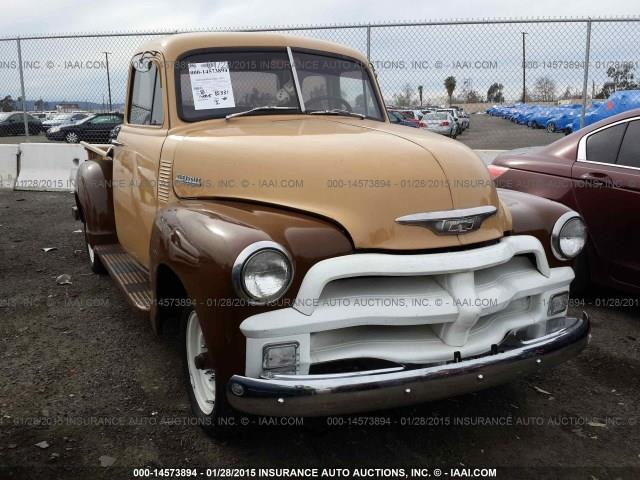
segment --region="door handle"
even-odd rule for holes
[[[580,179],[590,183],[595,186],[609,186],[613,183],[611,179],[608,175],[600,173],[589,172],[584,174],[580,176]]]
[[[123,147],[127,145],[121,142],[116,139],[112,139],[110,142],[112,145],[117,146]]]

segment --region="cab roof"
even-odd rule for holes
[[[187,52],[200,49],[227,47],[290,47],[324,51],[350,57],[368,63],[367,58],[356,50],[336,43],[305,37],[276,33],[254,32],[208,32],[206,33],[186,33],[159,37],[145,43],[139,48],[138,53],[149,51],[161,52],[167,62],[175,61],[182,55]]]

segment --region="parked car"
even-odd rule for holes
[[[457,127],[457,134],[459,134],[463,133],[465,124],[465,121],[459,117],[457,109],[451,108],[449,108],[443,109],[442,108],[437,110],[437,112],[445,112],[449,114],[453,119]]]
[[[405,109],[407,110],[397,109],[399,110],[395,110],[400,113],[406,118],[412,119],[418,121],[420,121],[423,115],[423,114],[420,110],[416,109]]]
[[[19,135],[25,135],[25,130],[24,113],[20,112],[0,112],[0,136]],[[29,130],[29,134],[34,135],[38,135],[42,130],[42,123],[38,119],[27,114],[27,125]]]
[[[458,113],[459,118],[463,127],[463,130],[466,130],[470,128],[470,117],[468,113],[462,110],[462,111]]]
[[[112,140],[117,140],[118,135],[121,129],[121,125],[122,124],[118,125],[112,129],[109,135],[109,142],[111,143]]]
[[[442,111],[440,112],[428,113],[423,116],[422,123],[426,125],[426,129],[433,132],[448,136],[452,138],[456,138],[458,131],[458,127],[450,113]]]
[[[453,107],[450,107],[455,109],[459,120],[460,125],[463,131],[469,128],[470,126],[470,119],[469,114],[465,111],[463,107],[459,106],[451,106]]]
[[[51,128],[47,130],[46,135],[49,140],[60,141],[64,141],[68,143],[77,143],[81,141],[85,141],[91,143],[107,143],[111,132],[116,126],[122,123],[123,115],[119,113],[106,113],[104,114],[96,114],[72,124],[66,124]]]
[[[398,112],[393,110],[388,110],[388,114],[389,120],[392,123],[398,124],[415,128],[417,128],[420,126],[420,122],[416,122],[408,120],[402,115]]]
[[[75,123],[88,117],[91,114],[85,113],[66,113],[62,114],[54,115],[51,119],[43,121],[43,128],[47,129],[65,124]]]
[[[357,50],[315,39],[266,33],[198,33],[157,38],[140,47],[130,64],[125,121],[111,147],[84,144],[91,158],[78,166],[75,215],[83,224],[90,267],[98,273],[106,269],[136,309],[147,315],[156,333],[171,324],[180,326],[186,390],[199,424],[214,434],[238,412],[271,416],[309,416],[336,415],[417,403],[492,386],[562,362],[576,355],[588,342],[589,320],[567,316],[568,292],[573,273],[568,260],[579,253],[585,239],[579,214],[558,203],[518,192],[495,189],[485,165],[470,149],[456,141],[390,123],[370,61]]]
[[[581,214],[589,231],[589,240],[584,253],[577,262],[576,285],[580,291],[592,282],[636,293],[640,292],[640,226],[637,221],[640,210],[640,108],[595,123],[544,147],[532,150],[501,154],[489,168],[497,186],[530,193],[561,202]]]
[[[550,115],[545,124],[546,130],[550,132],[560,132],[571,133],[569,130],[571,124],[574,118],[581,115],[582,108],[582,104],[570,104],[558,109]]]
[[[624,90],[612,93],[608,99],[596,105],[585,114],[584,122],[584,126],[590,125],[596,122],[613,116],[623,112],[635,109],[640,108],[640,90]],[[572,120],[571,131],[574,132],[580,129],[580,120],[579,116]]]
[[[405,121],[410,123],[417,128],[420,128],[420,122],[423,115],[421,111],[417,110],[388,109],[394,112],[395,112],[403,117]]]

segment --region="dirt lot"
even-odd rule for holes
[[[532,129],[522,125],[517,125],[504,119],[483,115],[471,115],[471,128],[458,136],[458,140],[474,149],[511,149],[532,146],[545,145],[563,136],[563,134],[547,132],[543,129]],[[7,137],[0,137],[0,144],[25,142],[27,137],[19,136],[11,136]],[[44,134],[29,138],[32,143],[44,143],[49,142]]]
[[[489,149],[506,150],[534,146],[546,145],[564,136],[562,133],[550,133],[543,129],[535,129],[529,128],[523,125],[518,125],[507,120],[487,115],[470,115],[470,123],[471,127],[456,138],[471,148],[476,149]]]
[[[196,427],[188,425],[190,418],[175,340],[154,337],[146,321],[135,316],[109,278],[90,274],[77,224],[70,218],[71,194],[2,192],[0,198],[0,479],[51,478],[132,478],[133,467],[219,466],[292,467],[317,466],[423,467],[438,468],[483,466],[497,468],[498,478],[639,478],[640,472],[640,310],[636,308],[597,308],[593,297],[585,308],[593,319],[593,342],[583,354],[558,369],[475,394],[409,408],[375,413],[373,417],[388,419],[391,425],[372,427],[357,426],[358,416],[344,422],[345,426],[322,426],[324,420],[309,426],[250,426],[238,438],[222,441],[209,439]],[[57,285],[56,276],[65,273],[71,275],[72,285]],[[597,292],[598,298],[610,298],[610,292]],[[418,426],[404,426],[408,418]],[[43,247],[58,248],[45,254]]]

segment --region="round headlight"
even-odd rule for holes
[[[587,237],[586,227],[581,217],[575,212],[567,212],[560,217],[556,222],[552,233],[551,244],[554,255],[560,260],[566,260],[574,258],[582,251],[586,243]]]
[[[275,301],[281,297],[289,287],[293,278],[293,268],[291,259],[287,251],[277,243],[265,241],[266,242],[257,242],[244,249],[238,257],[234,265],[232,274],[234,285],[239,295],[243,296],[252,304],[265,304]]]

